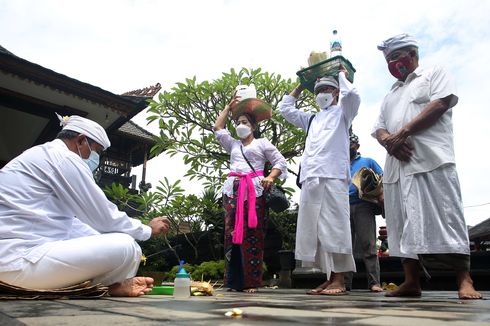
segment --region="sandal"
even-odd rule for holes
[[[306,292],[306,294],[311,295],[319,295],[324,289],[325,288],[318,287],[317,288],[311,289]]]
[[[329,286],[331,282],[330,281],[326,281],[317,287],[313,289],[307,291],[306,294],[311,295],[317,295],[321,294],[322,291]]]
[[[337,296],[343,295],[347,295],[348,293],[345,288],[326,288],[318,294],[321,294],[319,295]],[[334,292],[331,292],[332,291]]]

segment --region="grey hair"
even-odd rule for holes
[[[57,135],[56,138],[59,139],[66,139],[70,140],[76,138],[80,133],[75,131],[62,129]],[[95,141],[88,137],[87,138],[90,144],[94,143]]]

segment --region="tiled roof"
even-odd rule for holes
[[[36,84],[46,86],[58,91],[62,92],[101,104],[111,110],[116,112],[121,117],[110,122],[110,126],[104,126],[107,130],[111,131],[120,126],[126,121],[130,119],[144,109],[147,105],[147,97],[127,96],[117,95],[101,88],[78,80],[59,73],[19,57],[15,55],[0,45],[0,69],[6,73],[12,74],[20,78]]]
[[[473,240],[479,238],[483,238],[490,239],[490,218],[489,218],[469,229],[469,236],[470,240]]]
[[[129,91],[125,93],[124,93],[120,95],[127,96],[134,96],[147,97],[151,97],[155,96],[162,87],[161,87],[160,83],[155,84],[157,85],[146,87],[146,88]]]
[[[135,123],[130,120],[129,120],[121,126],[118,130],[120,132],[133,137],[133,138],[137,138],[143,141],[152,145],[153,145],[157,142],[154,139],[156,136],[139,126]]]
[[[0,53],[2,53],[10,55],[15,56],[15,55],[0,45]]]

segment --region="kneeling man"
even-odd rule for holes
[[[169,230],[169,221],[163,217],[154,218],[145,226],[138,220],[129,217],[108,200],[93,178],[92,172],[99,164],[99,155],[111,145],[104,129],[96,122],[77,116],[60,119],[63,128],[55,140],[30,148],[7,164],[0,172],[0,281],[27,288],[52,289],[74,285],[87,280],[109,286],[109,294],[113,296],[139,296],[151,290],[153,279],[145,277],[135,277],[141,258],[141,249],[135,240],[147,240],[153,235],[165,233]]]

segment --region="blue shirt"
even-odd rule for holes
[[[382,175],[384,170],[380,167],[374,159],[359,156],[351,162],[350,170],[351,176],[354,176],[357,171],[364,167],[370,168],[377,174]],[[357,188],[351,182],[349,188],[349,200],[350,204],[357,204],[363,202],[363,200],[359,199],[359,196]]]

